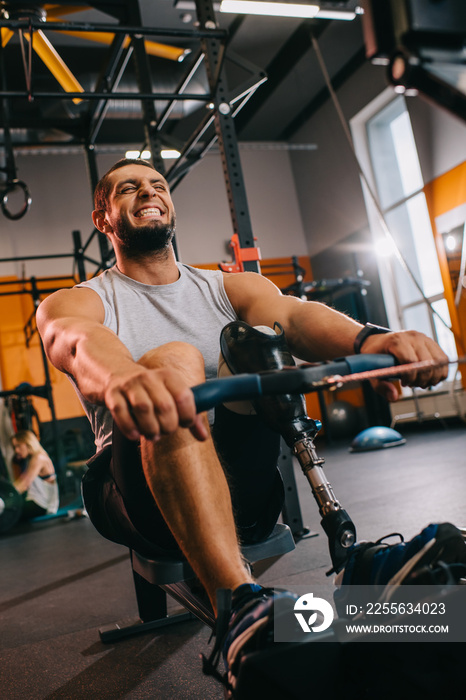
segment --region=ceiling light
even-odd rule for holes
[[[244,14],[289,17],[312,18],[316,16],[320,8],[316,5],[307,5],[273,2],[264,2],[252,0],[223,0],[220,6],[220,11],[226,13]]]
[[[162,149],[161,152],[161,157],[164,159],[174,159],[179,158],[181,154],[178,150],[172,149]]]
[[[446,237],[445,244],[448,251],[453,252],[456,248],[456,237],[450,234]]]
[[[143,150],[142,152],[138,150],[129,150],[125,152],[125,157],[129,159],[138,159],[151,160],[151,151],[147,150]],[[178,150],[172,149],[161,149],[161,157],[164,159],[174,159],[179,158],[181,154]]]
[[[349,21],[355,19],[356,15],[361,13],[349,11],[328,10],[324,9],[320,9],[316,17],[318,19],[331,19]]]
[[[300,4],[277,2],[266,2],[251,0],[223,0],[220,5],[220,12],[228,13],[286,17],[309,18],[328,19],[351,20],[355,18],[356,13],[354,12],[321,9],[318,5]]]
[[[149,160],[151,157],[151,152],[148,150],[141,151],[137,150],[129,150],[125,152],[125,157],[129,159],[140,159]]]

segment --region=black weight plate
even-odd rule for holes
[[[18,521],[21,515],[22,509],[22,498],[11,483],[3,479],[0,479],[0,533],[4,533],[13,527]]]

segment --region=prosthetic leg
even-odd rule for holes
[[[388,603],[406,600],[407,591],[401,592],[399,598],[391,597],[403,584],[440,582],[439,592],[429,597],[429,592],[416,594],[417,586],[406,586],[412,593],[416,604],[422,601],[434,607],[448,598],[447,607],[457,611],[462,591],[450,584],[464,574],[466,566],[466,550],[459,531],[450,524],[430,525],[410,541],[387,545],[381,541],[357,544],[354,524],[335,496],[322,468],[323,460],[318,457],[313,441],[321,425],[308,417],[303,396],[291,395],[261,396],[253,402],[254,410],[280,433],[297,458],[310,485],[322,517],[321,523],[327,535],[334,573],[339,571],[344,583],[334,596],[338,617],[329,629],[317,634],[304,634],[291,643],[270,645],[260,653],[248,649],[241,660],[234,695],[239,698],[274,697],[308,700],[312,696],[321,696],[329,700],[344,697],[414,697],[418,698],[437,697],[450,681],[458,690],[464,686],[464,664],[456,645],[443,644],[390,644],[390,673],[381,675],[380,669],[386,667],[387,644],[373,644],[372,628],[373,616],[361,613],[361,588],[367,597],[369,588],[376,602],[388,607],[387,617],[389,625],[403,624],[410,630],[414,619],[403,613],[404,608],[390,607]],[[256,374],[279,369],[296,365],[285,342],[283,329],[276,323],[274,329],[252,328],[241,321],[227,325],[221,336],[221,349],[225,363],[233,374],[241,373]],[[347,624],[353,614],[365,624],[352,633]],[[280,611],[275,607],[274,622],[279,619]],[[445,650],[447,646],[452,650],[447,659]],[[454,613],[449,624],[460,617]],[[388,641],[382,634],[377,641]],[[396,634],[389,640],[398,642]],[[464,632],[459,623],[459,636]]]
[[[321,423],[310,418],[307,414],[304,395],[283,395],[263,397],[252,402],[255,411],[275,430],[280,433],[297,458],[308,481],[322,517],[321,524],[328,538],[332,567],[329,573],[337,573],[345,567],[349,548],[356,542],[356,531],[352,520],[336,498],[331,485],[328,481],[322,468],[324,460],[318,457],[313,440],[321,428]],[[223,330],[220,340],[223,359],[232,374],[261,372],[270,370],[282,369],[296,364],[287,346],[283,328],[276,323],[273,330],[267,327],[252,327],[242,321],[230,322]]]

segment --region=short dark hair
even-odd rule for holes
[[[130,165],[143,165],[152,169],[155,170],[152,164],[148,161],[141,159],[124,158],[116,162],[102,177],[97,184],[94,191],[94,206],[95,210],[101,210],[106,211],[109,193],[110,193],[111,183],[110,185],[109,175],[117,169]]]

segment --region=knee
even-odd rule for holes
[[[177,369],[195,382],[201,382],[205,380],[204,359],[202,353],[195,347],[188,343],[180,341],[174,341],[153,349],[146,353],[138,360],[139,364],[152,369],[168,367]]]

